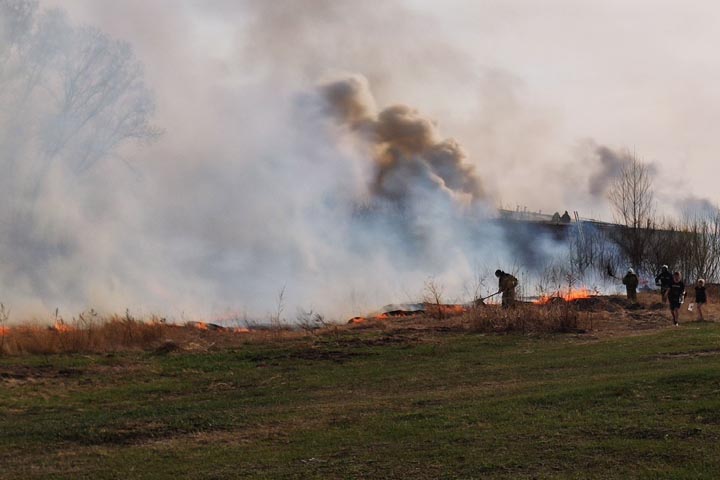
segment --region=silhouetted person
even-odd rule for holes
[[[626,291],[628,300],[635,302],[637,301],[637,289],[639,282],[638,277],[632,268],[630,268],[622,279],[622,283],[626,286]]]
[[[697,283],[695,287],[695,302],[697,310],[697,319],[700,321],[704,321],[704,318],[702,309],[707,302],[706,288],[704,279],[698,279]]]
[[[569,223],[571,222],[571,218],[568,212],[569,211],[565,211],[563,215],[561,217],[561,222],[564,223]]]
[[[672,274],[672,280],[667,293],[674,325],[679,326],[679,311],[684,299],[685,293],[685,285],[682,279],[680,272],[677,271]]]
[[[502,293],[502,307],[509,307],[514,305],[516,300],[515,289],[518,283],[517,278],[510,274],[498,269],[495,273],[496,277],[498,277],[498,291]]]
[[[662,303],[665,303],[668,299],[668,291],[673,280],[673,276],[670,272],[667,265],[663,265],[660,272],[655,279],[655,284],[660,287]]]

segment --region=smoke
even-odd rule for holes
[[[503,153],[500,145],[468,156],[458,141],[444,136],[456,131],[432,120],[448,96],[433,93],[458,91],[462,85],[481,83],[483,99],[499,99],[479,122],[487,140],[498,117],[509,129],[521,107],[504,78],[480,69],[446,42],[431,20],[391,3],[369,7],[350,1],[213,2],[211,9],[202,1],[121,2],[74,1],[68,18],[60,12],[30,9],[31,27],[15,43],[34,46],[36,54],[24,58],[13,52],[14,61],[40,80],[22,114],[4,109],[0,115],[0,152],[3,170],[0,212],[0,298],[18,314],[45,313],[59,307],[66,312],[92,307],[113,311],[157,312],[177,319],[186,315],[267,317],[284,286],[287,319],[299,306],[342,319],[389,302],[418,300],[428,276],[445,287],[447,301],[467,300],[467,283],[486,269],[494,288],[493,270],[536,269],[567,251],[549,235],[529,228],[509,229],[487,218],[493,213],[493,182],[477,174]],[[97,51],[100,44],[119,54],[88,78],[82,86],[131,86],[123,97],[115,87],[105,91],[105,104],[74,102],[68,116],[55,98],[65,84],[67,68]],[[3,102],[23,98],[27,82],[6,80],[13,71],[2,64]],[[129,120],[136,120],[120,142],[107,136]],[[95,32],[84,50],[62,38],[87,38],[83,32]],[[117,75],[111,66],[124,65],[132,77]],[[23,0],[0,0],[0,4],[34,6]],[[84,115],[100,107],[101,115],[83,123]],[[79,27],[78,18],[98,28]],[[404,19],[388,28],[388,18]],[[13,29],[25,24],[16,18]]]
[[[677,209],[676,213],[680,218],[693,220],[698,219],[708,220],[717,218],[720,213],[720,208],[708,198],[703,198],[691,195],[681,198],[677,202]]]
[[[603,145],[599,145],[592,141],[588,141],[586,148],[590,148],[589,157],[590,164],[595,166],[592,171],[588,179],[589,191],[590,195],[596,199],[602,199],[606,197],[608,192],[614,181],[621,177],[624,166],[631,162],[635,155],[627,150],[623,151],[619,151]],[[658,167],[653,163],[643,162],[648,166],[648,170],[651,175],[656,177],[658,173]]]
[[[376,114],[376,103],[365,78],[359,75],[351,76],[330,82],[319,88],[327,100],[331,111],[343,125],[368,141],[374,153],[375,169],[371,190],[376,195],[402,203],[409,202],[411,194],[419,188],[431,189],[443,192],[454,198],[468,202],[484,198],[480,179],[476,176],[474,166],[467,162],[466,154],[454,139],[442,139],[434,123],[409,106],[401,105],[390,106]]]
[[[600,145],[595,148],[594,154],[597,160],[598,165],[594,173],[589,177],[589,190],[590,194],[596,197],[604,197],[615,179],[619,178],[622,172],[623,167],[629,160],[627,154],[623,154],[616,152],[605,146]]]

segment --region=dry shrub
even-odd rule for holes
[[[471,330],[479,332],[508,332],[537,333],[570,332],[577,331],[580,317],[579,311],[573,303],[560,300],[543,305],[527,304],[519,304],[512,308],[503,308],[495,306],[478,306],[466,314],[466,319]]]

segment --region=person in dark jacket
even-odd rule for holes
[[[495,273],[495,276],[498,277],[498,291],[502,293],[502,307],[512,307],[515,303],[515,288],[517,287],[518,281],[516,277],[503,271],[498,269]]]
[[[671,274],[667,265],[663,265],[659,274],[655,278],[655,284],[660,287],[661,296],[663,305],[668,299],[668,290],[673,279],[673,275]]]
[[[626,286],[627,299],[633,302],[637,302],[637,289],[639,282],[638,277],[632,268],[630,268],[622,279],[622,283]]]
[[[684,299],[685,293],[685,285],[683,281],[680,272],[678,271],[673,273],[672,282],[669,287],[668,292],[668,297],[674,326],[679,326],[679,311]]]
[[[705,283],[705,279],[698,279],[697,283],[695,287],[695,301],[697,312],[697,319],[700,321],[704,321],[704,318],[702,308],[707,302],[706,290]]]

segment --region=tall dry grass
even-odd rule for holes
[[[103,318],[91,311],[82,314],[68,322],[56,317],[54,325],[50,326],[35,324],[16,325],[12,326],[5,325],[0,332],[0,354],[9,355],[37,354],[110,352],[125,349],[148,349],[156,347],[163,337],[163,333],[167,326],[160,318],[152,317],[145,320],[137,319],[128,314],[121,316],[115,315]]]
[[[124,315],[101,316],[92,310],[81,314],[69,321],[64,320],[56,314],[52,325],[38,323],[9,325],[0,307],[0,356],[5,355],[80,353],[108,353],[132,350],[152,351],[162,353],[177,351],[206,351],[219,348],[232,347],[248,343],[270,343],[299,338],[307,334],[302,331],[285,325],[275,326],[256,325],[250,328],[228,328],[202,322],[190,321],[183,325],[168,323],[161,317],[136,318],[128,312]]]
[[[552,302],[544,305],[526,304],[519,304],[512,308],[502,308],[494,306],[478,306],[465,314],[465,319],[470,330],[483,333],[498,332],[543,333],[564,333],[578,331],[581,313],[571,302]]]

